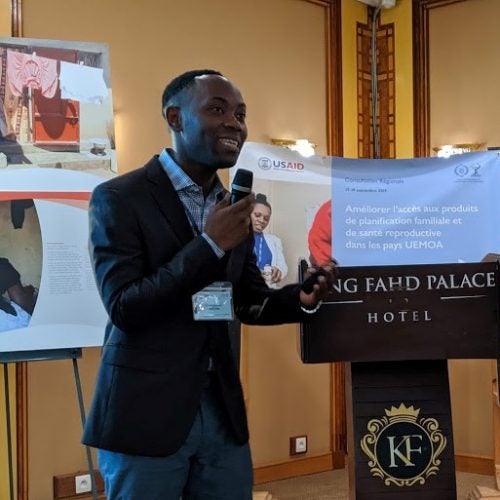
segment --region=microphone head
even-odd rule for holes
[[[231,203],[234,203],[248,195],[252,192],[253,176],[253,172],[245,169],[238,169],[235,175],[231,185]]]

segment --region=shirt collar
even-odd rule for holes
[[[189,189],[193,187],[200,188],[175,161],[172,156],[169,149],[165,148],[159,155],[159,160],[164,170],[172,183],[174,188],[177,192]],[[220,194],[226,191],[217,175],[214,184],[211,190],[211,193],[218,198]]]

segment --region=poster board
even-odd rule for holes
[[[102,345],[106,316],[95,285],[88,250],[88,203],[93,187],[116,174],[116,162],[111,89],[107,46],[101,44],[17,38],[0,38],[0,260],[0,281],[4,282],[1,291],[3,306],[0,312],[0,354],[59,350]],[[5,280],[7,272],[18,276],[18,283],[27,295],[32,292],[31,306],[23,304],[21,314],[11,295],[12,279]],[[14,308],[16,315],[9,314]]]

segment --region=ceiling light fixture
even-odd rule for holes
[[[470,152],[477,151],[484,149],[485,143],[463,143],[459,144],[450,144],[434,147],[433,150],[436,154],[436,156],[446,158],[450,157],[452,155],[461,154]]]
[[[289,140],[291,139],[275,139],[271,138],[270,140],[272,144],[278,146],[285,147],[291,150],[296,151],[304,157],[308,157],[314,155],[315,151],[316,145],[305,139]]]

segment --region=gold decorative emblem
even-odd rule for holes
[[[367,425],[368,433],[364,435],[360,442],[362,450],[369,458],[368,464],[372,476],[382,478],[386,486],[393,484],[401,487],[417,484],[423,485],[429,476],[437,475],[441,461],[439,457],[447,445],[447,440],[440,430],[438,421],[433,418],[418,417],[421,410],[401,403],[398,408],[392,406],[382,418],[370,420]]]

